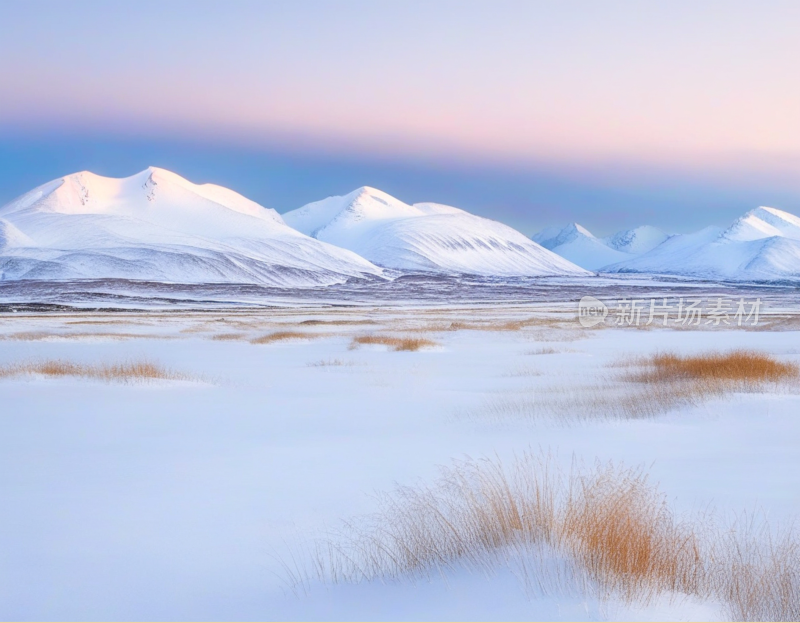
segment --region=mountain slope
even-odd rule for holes
[[[670,236],[657,228],[649,225],[645,225],[630,230],[622,231],[602,240],[608,247],[618,251],[631,254],[640,255],[648,252],[662,243],[667,240]]]
[[[697,233],[672,237],[651,251],[639,257],[606,268],[611,272],[641,272],[682,275],[707,279],[716,279],[750,281],[769,281],[800,278],[800,219],[792,214],[772,208],[759,207],[742,216],[724,230],[717,228],[707,228]]]
[[[628,255],[620,251],[608,247],[602,240],[598,239],[583,227],[575,222],[563,228],[548,228],[533,237],[533,240],[562,257],[586,269],[596,271],[607,265],[628,259]]]
[[[152,167],[133,176],[120,179],[102,177],[89,172],[76,173],[42,185],[0,208],[0,279],[55,279],[118,278],[187,283],[254,283],[288,287],[341,283],[349,278],[382,274],[381,270],[355,254],[314,240],[287,226],[275,211],[267,209],[228,189],[210,184],[196,185],[171,172]]]
[[[286,222],[300,231],[320,240],[346,248],[381,266],[404,270],[501,276],[583,275],[585,271],[536,244],[517,231],[498,222],[476,216],[457,208],[430,203],[409,205],[377,189],[362,187],[344,196],[336,196],[312,203],[283,215]]]
[[[750,211],[735,221],[723,234],[726,239],[737,241],[757,240],[772,237],[782,237],[800,240],[800,218],[790,213],[773,208],[762,206]]]

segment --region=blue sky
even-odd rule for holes
[[[0,203],[52,178],[83,169],[119,177],[153,165],[169,168],[196,182],[219,182],[279,211],[363,185],[374,185],[405,200],[447,202],[507,222],[529,234],[546,225],[576,220],[601,234],[647,222],[678,232],[727,221],[759,203],[800,212],[800,3],[680,2],[667,3],[397,2],[19,2],[5,0],[0,13]]]

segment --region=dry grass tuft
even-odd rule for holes
[[[142,339],[171,339],[171,336],[156,334],[146,334],[114,332],[78,333],[55,333],[40,331],[26,331],[0,336],[0,340],[31,341],[68,341],[91,340],[119,340]]]
[[[716,546],[715,556],[718,560],[712,578],[713,590],[727,604],[731,619],[737,621],[800,621],[800,542],[791,531],[773,533],[766,523],[759,524],[751,517],[745,516],[720,538]]]
[[[698,406],[711,399],[719,399],[735,392],[758,392],[769,391],[796,392],[800,371],[795,364],[782,362],[767,354],[753,351],[735,351],[727,353],[709,353],[693,356],[684,356],[660,353],[625,364],[615,364],[616,374],[599,377],[594,383],[559,385],[538,388],[533,392],[521,395],[506,394],[492,397],[476,409],[462,413],[468,418],[479,417],[502,421],[509,418],[552,419],[564,423],[601,419],[638,419],[655,417],[679,408]]]
[[[325,336],[322,335],[308,332],[286,331],[277,331],[250,340],[250,344],[269,344],[282,341],[295,340],[309,340]]]
[[[682,356],[672,353],[658,353],[643,362],[647,369],[633,378],[638,381],[648,383],[658,383],[680,381],[700,381],[746,383],[778,382],[797,377],[800,370],[797,365],[779,361],[769,354],[748,350],[737,350],[727,353],[709,353],[691,356]]]
[[[39,341],[63,337],[62,334],[39,331],[23,331],[1,336],[3,339],[21,341]]]
[[[566,325],[562,320],[548,317],[531,317],[523,319],[506,319],[508,320],[495,319],[472,321],[463,321],[457,320],[445,325],[429,328],[429,330],[448,331],[459,331],[466,330],[500,332],[517,332],[529,327],[548,328],[572,328],[571,325]]]
[[[776,540],[765,525],[759,534],[717,529],[701,517],[682,521],[672,513],[664,497],[641,471],[603,464],[564,476],[547,457],[525,454],[506,468],[498,460],[466,461],[446,469],[432,486],[403,487],[378,498],[379,512],[344,524],[342,528],[317,543],[312,558],[313,575],[323,582],[355,582],[428,576],[460,565],[488,573],[500,566],[508,566],[528,586],[534,584],[547,593],[577,585],[581,593],[645,604],[664,592],[720,601],[735,620],[797,620],[800,603],[800,560],[797,539],[789,532]],[[294,582],[307,585],[311,578],[286,567]]]
[[[557,354],[561,352],[551,347],[543,347],[538,349],[532,350],[525,353],[527,355],[540,355]]]
[[[223,333],[211,336],[211,339],[215,341],[238,341],[246,339],[246,334],[242,333]]]
[[[640,472],[619,470],[607,467],[587,478],[579,479],[576,490],[568,498],[560,528],[562,537],[582,566],[607,589],[631,599],[655,597],[658,592],[669,591],[687,594],[698,594],[705,569],[698,537],[692,526],[679,523],[669,509],[663,497]]]
[[[358,336],[353,339],[350,348],[355,349],[362,345],[384,345],[389,347],[394,351],[417,351],[423,348],[428,348],[438,346],[436,342],[425,338],[411,337],[398,337],[375,335]]]
[[[29,375],[40,375],[52,378],[74,377],[113,382],[124,382],[158,380],[190,380],[188,376],[171,371],[151,362],[145,361],[95,365],[78,363],[62,360],[47,360],[40,362],[30,362],[7,365],[0,368],[0,378],[8,378]]]

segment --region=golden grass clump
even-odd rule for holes
[[[699,591],[704,569],[698,536],[692,526],[678,523],[660,493],[638,472],[605,468],[578,483],[578,490],[569,497],[561,525],[562,537],[584,568],[607,589],[631,599],[643,596],[649,598],[662,591],[672,591],[691,595]]]
[[[47,361],[12,364],[0,367],[0,378],[8,378],[29,375],[40,375],[51,378],[68,377],[84,378],[109,382],[123,382],[157,380],[188,380],[187,376],[173,372],[151,362],[145,361],[93,365],[72,362],[64,360],[45,360]]]
[[[276,331],[250,340],[251,344],[261,345],[262,344],[269,344],[277,342],[293,340],[306,340],[318,338],[323,336],[319,334],[307,332],[287,331]]]
[[[555,467],[549,457],[527,453],[506,467],[498,460],[465,461],[446,469],[432,486],[404,487],[378,497],[379,509],[375,514],[344,523],[342,527],[317,543],[311,557],[312,574],[286,566],[290,582],[307,586],[313,576],[325,583],[354,582],[421,577],[460,566],[488,573],[504,565],[519,575],[526,586],[536,585],[543,592],[561,594],[576,588],[583,593],[645,605],[660,594],[667,593],[719,601],[734,620],[798,620],[800,598],[800,544],[790,531],[776,539],[765,524],[759,533],[718,528],[702,516],[680,520],[670,509],[663,496],[641,471],[608,464],[566,475]]]
[[[783,362],[766,353],[739,350],[727,353],[709,353],[691,356],[659,353],[623,364],[613,364],[613,374],[602,376],[590,383],[561,384],[536,388],[533,392],[492,396],[477,408],[462,413],[468,418],[488,418],[500,421],[510,418],[553,419],[565,423],[603,419],[635,419],[656,417],[675,409],[698,406],[711,399],[720,399],[733,392],[761,392],[769,390],[796,393],[800,370],[797,365]]]
[[[353,339],[350,348],[355,349],[362,345],[384,345],[390,347],[394,352],[407,351],[418,351],[423,348],[436,347],[437,343],[430,339],[415,337],[397,337],[377,335],[370,335],[366,336],[358,336]]]
[[[240,333],[222,333],[218,334],[211,335],[211,339],[215,341],[237,341],[242,340],[246,338],[246,334]]]
[[[686,381],[757,382],[775,382],[797,377],[799,370],[797,365],[779,361],[768,354],[750,350],[737,350],[726,353],[708,353],[690,356],[682,356],[672,353],[659,353],[649,358],[645,363],[648,369],[636,378],[643,382]]]
[[[692,528],[677,523],[661,495],[640,472],[605,465],[586,477],[573,474],[565,479],[546,459],[526,454],[507,470],[497,461],[465,462],[444,471],[441,479],[434,487],[400,488],[393,494],[379,498],[381,510],[362,524],[350,523],[317,551],[316,565],[324,579],[339,581],[397,578],[405,574],[422,574],[460,562],[480,568],[497,564],[494,554],[501,550],[543,544],[560,552],[580,567],[587,578],[608,592],[622,593],[626,598],[651,597],[661,590],[694,591],[703,567]]]

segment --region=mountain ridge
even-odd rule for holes
[[[4,223],[0,275],[5,279],[129,278],[170,282],[255,283],[286,287],[301,287],[343,282],[351,278],[382,276],[382,270],[349,251],[321,243],[290,228],[275,210],[267,209],[229,189],[211,184],[197,185],[164,169],[151,167],[126,178],[110,178],[83,171],[52,180],[24,194],[0,208],[0,218]]]
[[[474,215],[458,208],[433,203],[407,204],[386,193],[370,187],[361,187],[345,195],[329,197],[283,214],[285,222],[301,231],[316,238],[348,249],[383,267],[402,270],[501,276],[585,275],[589,273],[538,245],[519,232],[501,223]]]

